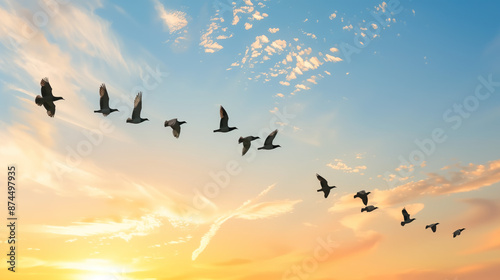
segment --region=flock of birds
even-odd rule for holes
[[[35,101],[36,104],[45,108],[49,117],[54,117],[56,107],[54,102],[60,100],[65,100],[61,97],[55,97],[52,93],[52,88],[47,78],[43,78],[40,83],[41,87],[41,95],[36,96]],[[100,109],[93,112],[96,113],[102,113],[104,117],[119,110],[117,109],[109,108],[109,96],[105,84],[102,84],[99,89],[100,99]],[[134,106],[131,117],[126,120],[127,123],[138,124],[148,120],[150,119],[141,117],[142,103],[142,92],[139,92],[135,98],[134,102]],[[221,117],[219,128],[212,132],[229,132],[238,128],[236,127],[230,127],[228,123],[229,117],[224,108],[220,105],[220,119]],[[174,137],[178,138],[181,131],[181,125],[187,123],[184,121],[179,121],[177,118],[164,121],[164,127],[171,127]],[[273,144],[273,141],[278,132],[277,129],[271,132],[264,142],[263,146],[258,148],[258,150],[271,150],[282,146]],[[242,155],[245,155],[249,149],[253,140],[260,139],[260,137],[252,136],[245,137],[240,137],[238,141],[239,143],[243,143]]]
[[[379,208],[372,205],[367,206],[368,202],[368,195],[372,192],[366,192],[365,189],[357,192],[354,196],[354,198],[360,198],[365,206],[365,207],[361,209],[361,212],[371,212]],[[336,186],[329,186],[327,180],[317,173],[316,175],[317,178],[320,182],[321,189],[318,189],[317,192],[323,192],[326,199],[329,194],[331,189],[336,188]],[[403,221],[401,221],[401,227],[412,222],[416,219],[415,218],[411,218],[410,215],[405,208],[402,209]],[[433,224],[426,225],[425,229],[431,228],[432,232],[436,232],[438,223],[431,223]],[[466,229],[464,227],[453,232],[453,238],[461,234],[461,232]]]
[[[43,78],[40,83],[41,87],[41,95],[36,96],[35,101],[36,104],[45,108],[49,117],[54,117],[55,113],[55,106],[54,101],[61,100],[65,100],[61,97],[53,96],[51,87],[48,78]],[[100,109],[93,112],[97,113],[101,113],[106,116],[119,110],[109,108],[109,96],[105,84],[102,84],[99,89],[100,99]],[[142,93],[139,92],[134,101],[134,106],[131,117],[126,120],[127,123],[137,124],[150,120],[141,117],[142,103]],[[237,127],[230,127],[228,123],[229,117],[224,108],[220,105],[220,121],[219,128],[213,131],[225,133],[237,129]],[[372,192],[366,192],[364,189],[354,194],[354,198],[360,198],[365,206],[360,212],[371,212],[379,208],[372,205],[368,205],[368,195]],[[176,119],[166,120],[163,126],[171,127],[174,137],[178,138],[181,130],[181,125],[187,122]],[[277,129],[269,134],[265,141],[263,146],[258,148],[258,150],[271,150],[282,146],[273,144],[273,140],[277,136]],[[315,175],[320,182],[321,188],[316,192],[323,192],[326,199],[331,190],[337,186],[329,186],[327,180],[318,174]],[[242,155],[245,155],[251,146],[251,141],[261,138],[255,136],[239,137],[238,142],[243,144]],[[413,222],[416,218],[410,218],[410,215],[404,207],[402,211],[403,219],[401,226]],[[431,228],[432,232],[436,232],[438,223],[426,225],[425,229]],[[461,234],[465,228],[461,228],[453,232],[453,238]]]

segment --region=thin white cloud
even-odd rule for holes
[[[237,25],[240,19],[238,15],[235,15],[232,22],[232,25]]]
[[[174,33],[187,26],[188,22],[186,18],[186,13],[179,11],[166,11],[164,5],[162,4],[157,0],[155,0],[155,8],[157,11],[164,24],[168,27],[170,34]]]
[[[395,204],[428,196],[435,196],[473,191],[500,182],[500,159],[483,164],[477,165],[471,163],[465,166],[456,165],[447,168],[448,174],[444,175],[433,173],[429,173],[427,178],[417,181],[411,181],[388,190],[374,190],[378,198],[387,205]],[[393,174],[396,178],[393,180],[398,180],[399,176]],[[456,172],[451,169],[458,169]]]
[[[353,25],[351,24],[349,25],[347,25],[343,27],[344,30],[348,30],[349,31],[353,29]]]
[[[324,60],[328,62],[338,62],[343,61],[340,57],[336,57],[328,54],[325,54],[325,56]]]
[[[204,47],[206,53],[213,53],[222,49],[224,47],[223,46],[219,44],[212,39],[212,34],[220,27],[216,22],[212,22],[209,26],[208,30],[204,33],[202,35],[200,41],[200,46]]]
[[[292,211],[294,205],[300,202],[300,200],[292,201],[279,201],[263,203],[253,204],[257,200],[264,196],[276,186],[274,184],[269,186],[256,196],[255,198],[245,201],[241,206],[227,214],[220,217],[211,225],[209,231],[201,238],[200,245],[192,254],[192,260],[196,260],[199,255],[203,252],[208,245],[210,241],[220,228],[222,224],[233,217],[245,219],[260,219],[272,217]]]
[[[134,236],[143,236],[147,235],[156,228],[160,227],[163,223],[161,218],[166,216],[164,211],[158,211],[158,212],[142,216],[140,219],[124,219],[120,222],[108,221],[110,222],[96,222],[92,223],[86,222],[76,222],[68,226],[55,226],[47,225],[36,227],[37,231],[61,235],[80,236],[82,237],[99,235],[102,236],[109,236],[109,238],[114,238],[118,237],[128,241]]]
[[[335,170],[339,170],[344,172],[345,173],[360,173],[367,169],[367,167],[363,165],[354,167],[351,167],[346,164],[340,159],[335,159],[333,163],[328,163],[327,166]]]
[[[294,86],[297,88],[295,89],[302,90],[309,90],[310,88],[302,84],[298,84]]]
[[[248,207],[235,216],[239,218],[250,220],[269,218],[275,217],[285,213],[291,212],[296,204],[301,202],[303,200],[296,200],[292,201],[286,200],[279,201],[267,202],[259,203]]]

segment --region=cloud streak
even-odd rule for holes
[[[166,10],[163,4],[162,4],[157,0],[155,0],[155,8],[163,22],[168,28],[170,33],[171,34],[176,32],[187,26],[188,22],[186,18],[186,13],[179,11],[166,11]]]
[[[275,187],[275,184],[269,186],[256,196],[255,198],[245,201],[241,206],[227,214],[220,217],[211,225],[209,231],[201,238],[200,245],[192,254],[192,261],[196,260],[198,257],[205,249],[208,245],[210,241],[215,235],[220,228],[222,224],[233,217],[252,220],[273,217],[292,211],[294,205],[300,202],[300,200],[296,201],[287,201],[269,202],[256,204],[252,204],[256,201],[264,196]]]

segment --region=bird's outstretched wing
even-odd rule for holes
[[[223,107],[221,105],[220,107],[220,118],[221,116],[220,124],[220,128],[227,127],[228,125],[228,120],[229,118],[227,113]]]
[[[134,103],[134,108],[132,114],[132,119],[140,118],[140,115],[142,107],[142,92],[139,92],[136,97]]]
[[[324,198],[327,198],[330,192],[330,189],[324,189],[323,193],[324,191]]]
[[[46,110],[49,117],[54,117],[55,113],[55,104],[51,101],[47,101],[43,103],[43,105]]]
[[[243,142],[243,146],[242,155],[245,155],[248,151],[251,145],[251,141],[247,140],[248,141],[241,141]]]
[[[402,213],[405,221],[410,219],[410,216],[405,208],[403,208]]]
[[[100,95],[100,110],[109,108],[109,97],[105,84],[103,84],[105,83],[101,84],[99,91]]]
[[[361,197],[362,201],[365,206],[367,205],[368,201],[368,196],[366,195],[362,196]]]
[[[170,126],[172,127],[177,121],[177,119],[173,119],[165,121],[164,125],[165,127]]]
[[[165,127],[169,126],[172,128],[172,132],[174,136],[174,137],[178,138],[179,137],[181,128],[179,123],[178,122],[177,118],[173,119],[165,121],[164,125]]]
[[[272,143],[274,139],[278,132],[277,128],[276,130],[275,130],[269,134],[269,135],[266,139],[264,144],[265,146],[272,145]]]
[[[322,188],[324,188],[328,189],[328,185],[327,180],[323,178],[323,177],[318,174],[316,174],[317,179],[319,180]]]
[[[174,124],[176,125],[172,126],[172,132],[175,138],[179,138],[180,133],[181,129],[181,126],[178,124]]]
[[[42,79],[40,83],[41,87],[41,93],[42,97],[47,97],[52,96],[52,89],[48,80],[46,77]]]
[[[435,225],[432,225],[431,229],[433,232],[437,232],[436,231],[437,224],[433,224]]]

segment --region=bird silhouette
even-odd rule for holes
[[[140,115],[142,107],[142,92],[139,92],[136,97],[134,101],[134,106],[132,114],[132,117],[127,119],[126,122],[129,123],[138,124],[143,122],[144,121],[150,121],[146,118],[141,118]]]
[[[220,107],[220,117],[221,117],[219,129],[214,130],[213,132],[228,132],[238,128],[235,127],[230,127],[228,126],[228,122],[229,118],[227,113],[223,107],[221,105]]]
[[[359,197],[362,201],[365,206],[367,205],[368,201],[368,195],[372,192],[365,192],[363,189],[362,191],[358,191],[354,197],[355,198]]]
[[[102,116],[107,116],[111,113],[119,110],[117,109],[111,109],[109,106],[109,97],[105,84],[103,84],[105,83],[101,84],[99,91],[100,97],[100,110],[95,110],[94,113],[101,113],[104,115]]]
[[[275,145],[272,143],[278,132],[277,128],[276,130],[275,130],[269,134],[265,140],[264,144],[263,146],[258,148],[258,150],[263,150],[261,149],[270,150],[277,148],[278,147],[282,147],[279,145]]]
[[[428,228],[432,228],[430,229],[434,232],[436,232],[437,226],[439,223],[435,223],[427,225],[426,226],[425,228],[427,229]]]
[[[455,237],[460,235],[463,230],[464,232],[465,228],[461,228],[463,229],[457,229],[457,230],[453,232],[453,238],[455,238]]]
[[[176,117],[175,119],[173,119],[165,121],[164,125],[165,127],[169,126],[172,128],[172,132],[174,136],[174,137],[179,138],[180,133],[181,129],[180,125],[187,123],[184,121],[178,121]]]
[[[368,211],[366,212],[371,212],[375,210],[376,209],[377,209],[379,208],[372,205],[368,205],[370,206],[367,206],[361,209],[361,212]]]
[[[316,174],[317,179],[320,181],[321,189],[318,189],[317,192],[324,192],[324,197],[327,198],[329,194],[331,189],[336,188],[336,186],[328,186],[328,184],[327,180],[323,178],[323,177],[318,174]]]
[[[416,219],[414,218],[410,218],[410,216],[405,208],[403,208],[402,212],[404,219],[405,220],[401,222],[401,226],[405,226],[403,225],[410,223]]]
[[[37,95],[35,99],[35,103],[39,106],[43,105],[46,110],[49,117],[54,117],[56,108],[54,102],[54,101],[61,100],[65,100],[61,97],[57,97],[53,96],[51,87],[47,76],[40,81],[41,89],[41,96]]]
[[[243,145],[242,156],[246,154],[249,149],[251,145],[251,141],[258,139],[260,139],[260,137],[248,136],[246,137],[240,137],[238,141],[238,143],[243,143]]]

